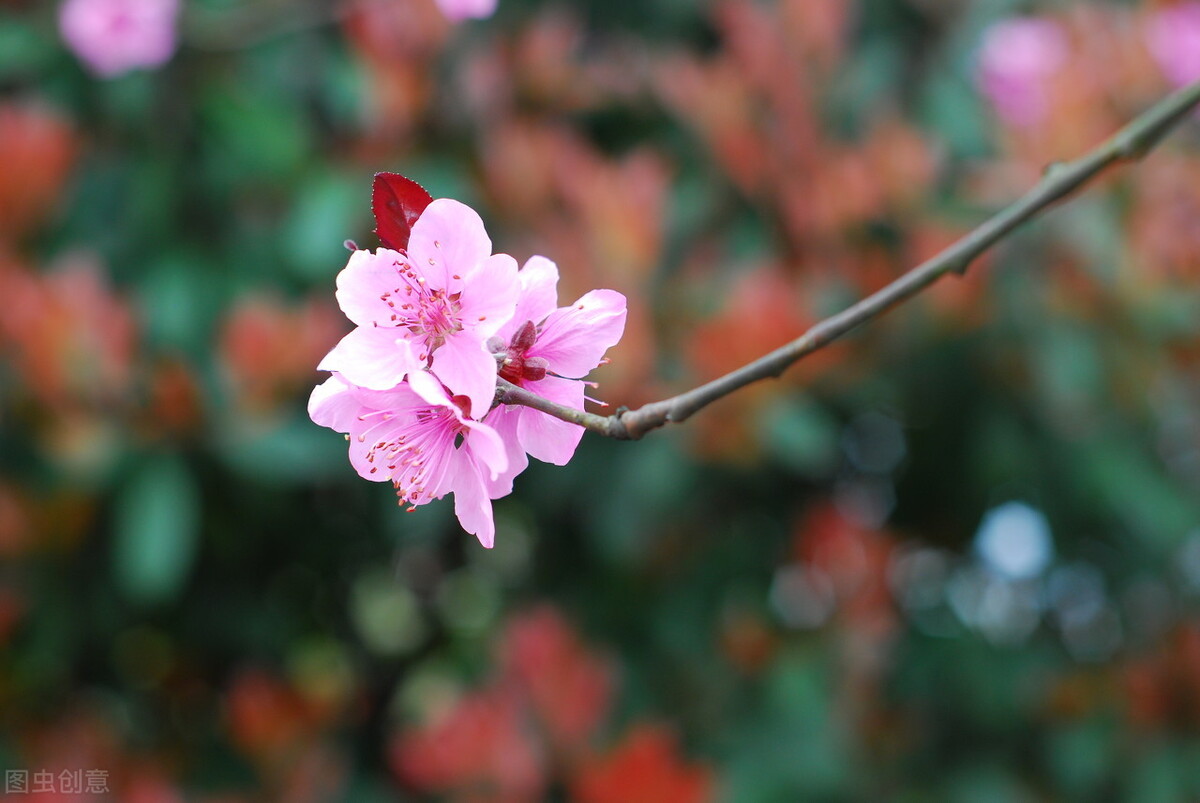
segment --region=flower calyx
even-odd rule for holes
[[[514,334],[510,343],[506,345],[501,338],[493,337],[488,342],[489,351],[497,358],[499,376],[507,381],[519,386],[525,381],[534,382],[544,379],[547,375],[548,361],[542,357],[529,355],[528,351],[533,347],[537,337],[537,326],[531,321],[526,321]]]

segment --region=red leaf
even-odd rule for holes
[[[375,174],[372,195],[372,208],[376,223],[375,232],[383,246],[395,250],[406,250],[413,224],[432,200],[428,192],[417,183],[397,173],[380,172]]]
[[[610,755],[584,761],[571,781],[571,800],[581,803],[706,803],[715,797],[715,778],[712,769],[702,764],[689,764],[680,754],[673,735],[660,726],[637,723]]]

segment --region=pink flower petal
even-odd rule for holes
[[[404,263],[404,257],[395,251],[381,248],[375,253],[359,249],[352,253],[345,268],[338,274],[336,296],[341,309],[352,322],[359,326],[390,325],[395,313],[382,296],[388,293],[400,297],[402,285],[397,265]]]
[[[460,450],[455,449],[448,445],[446,449],[440,450],[433,454],[429,455],[429,464],[427,468],[424,493],[424,498],[415,504],[424,504],[436,499],[440,499],[452,490],[451,485],[452,470],[459,455]]]
[[[404,428],[406,422],[401,418],[384,418],[377,414],[364,422],[360,421],[356,431],[352,431],[349,443],[349,458],[352,466],[362,478],[375,482],[392,481],[394,472],[377,456],[374,460],[370,459],[372,448],[380,441],[389,441],[395,439]]]
[[[520,443],[517,430],[520,419],[520,415],[525,408],[507,405],[499,405],[490,412],[484,422],[494,430],[500,438],[506,450],[507,468],[492,479],[484,479],[489,498],[497,499],[512,493],[514,479],[528,467],[527,453]]]
[[[563,307],[552,312],[543,325],[536,343],[528,354],[547,359],[551,372],[567,377],[577,378],[585,376],[599,364],[608,348],[616,344],[623,334],[627,314],[625,296],[613,290],[592,290],[569,307]]]
[[[467,432],[462,448],[469,449],[483,471],[485,479],[494,480],[508,468],[508,459],[506,446],[498,433],[488,425],[472,421],[466,421]]]
[[[460,449],[448,473],[449,484],[454,493],[455,513],[464,530],[476,536],[484,548],[493,548],[495,529],[491,502],[487,495],[482,472],[470,455]]]
[[[530,408],[519,409],[518,439],[522,447],[536,459],[557,465],[565,465],[572,457],[583,435],[583,428]],[[547,376],[544,380],[528,384],[527,389],[550,400],[571,408],[580,410],[584,409],[584,386],[582,382]]]
[[[536,324],[540,323],[557,308],[557,284],[559,280],[559,273],[555,263],[543,256],[534,256],[529,259],[519,271],[520,295],[515,311],[511,318],[496,334],[503,338],[505,343],[509,343],[516,332],[525,322],[530,321]]]
[[[346,335],[326,356],[318,366],[318,370],[337,371],[350,383],[371,389],[387,390],[399,384],[411,370],[417,370],[420,366],[413,355],[409,342],[402,337],[401,331],[388,327],[375,327],[359,326]]]
[[[464,331],[448,338],[434,353],[431,370],[453,395],[465,395],[470,399],[471,407],[469,412],[472,417],[482,418],[491,406],[496,390],[496,365],[494,357],[488,352],[483,342]]]
[[[435,405],[458,411],[439,379],[427,370],[412,371],[408,378],[407,389],[415,395],[422,402],[429,405]]]
[[[508,254],[496,254],[486,258],[465,274],[465,284],[461,298],[461,313],[464,327],[471,329],[479,339],[485,340],[510,321],[517,303],[520,290],[516,261]]]
[[[352,394],[363,406],[371,410],[403,410],[410,411],[426,405],[424,399],[417,395],[408,381],[387,390],[376,390],[352,385]],[[423,371],[413,371],[408,374],[410,379],[415,375]]]
[[[466,436],[462,448],[472,452],[490,476],[495,476],[507,468],[507,458],[505,444],[491,426],[465,418],[447,393],[441,382],[428,371],[415,371],[409,375],[409,385],[418,397],[431,406],[438,406],[451,410],[459,422],[467,428]]]
[[[437,390],[431,393],[432,401],[427,401],[415,392],[410,381],[389,391],[373,391],[355,388],[353,394],[364,406],[364,412],[357,417],[350,432],[350,461],[362,477],[378,481],[389,480],[397,482],[404,491],[403,498],[407,504],[422,505],[451,491],[445,479],[449,465],[457,453],[456,436],[462,424],[461,414],[442,389],[440,383],[425,371],[414,371],[409,376],[420,386],[426,381]]]
[[[492,245],[479,215],[468,206],[452,199],[438,199],[430,203],[412,227],[408,251],[415,269],[436,282],[434,286],[449,288],[466,276],[481,262],[492,254]],[[456,274],[460,280],[452,279]]]
[[[347,433],[363,410],[363,406],[353,395],[350,387],[336,375],[332,375],[323,383],[314,388],[308,404],[308,411],[311,419],[318,425],[330,428],[338,432]]]

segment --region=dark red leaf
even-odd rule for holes
[[[413,224],[432,200],[428,192],[417,183],[397,173],[380,172],[375,174],[372,195],[372,208],[376,223],[375,232],[383,246],[395,250],[406,250]]]

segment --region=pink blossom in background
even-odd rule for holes
[[[1175,85],[1182,86],[1200,79],[1200,2],[1185,2],[1160,9],[1151,16],[1147,30],[1147,42],[1151,53],[1168,79]]]
[[[445,16],[452,22],[460,22],[469,18],[481,19],[489,17],[494,13],[497,5],[497,0],[436,0],[438,6]]]
[[[159,67],[170,59],[176,48],[176,22],[180,7],[179,0],[66,0],[60,8],[59,21],[61,35],[72,52],[94,73],[104,78],[114,77],[134,69]]]
[[[557,308],[557,285],[559,276],[556,264],[544,257],[536,256],[529,259],[519,272],[521,295],[514,314],[489,343],[494,354],[502,355],[501,377],[548,399],[576,410],[584,410],[585,384],[581,379],[602,362],[605,352],[621,339],[626,321],[626,298],[614,290],[592,290],[570,306]],[[523,406],[500,405],[485,420],[496,428],[510,448],[507,484],[526,464],[525,452],[545,462],[563,466],[571,459],[583,433],[583,428]],[[498,486],[492,493],[508,493]]]
[[[994,24],[985,32],[979,53],[977,79],[981,90],[993,105],[998,115],[1007,123],[1018,126],[1033,125],[1045,117],[1049,102],[1046,84],[1065,63],[1069,54],[1069,45],[1066,34],[1055,21],[1032,18],[1017,18]]]
[[[315,423],[348,434],[350,462],[365,480],[392,482],[402,503],[415,507],[451,493],[455,496],[455,512],[464,530],[476,536],[485,547],[493,546],[495,531],[491,503],[484,486],[507,468],[506,450],[498,434],[487,425],[468,419],[462,412],[459,397],[452,399],[431,373],[419,370],[411,372],[406,383],[384,392],[352,386],[336,374],[314,389],[309,402],[309,415]]]
[[[413,225],[406,254],[380,247],[377,252],[355,251],[337,280],[337,300],[348,318],[357,325],[322,361],[317,368],[340,373],[349,383],[376,390],[389,390],[412,372],[428,367],[455,395],[464,395],[472,402],[467,414],[481,418],[490,407],[495,391],[496,364],[485,343],[513,314],[519,289],[516,261],[509,255],[493,253],[481,219],[471,208],[448,198],[432,201]]]

